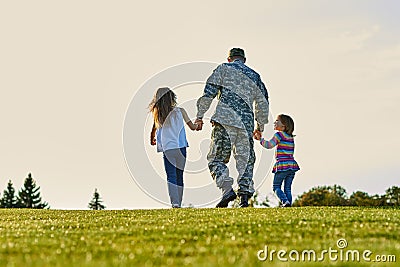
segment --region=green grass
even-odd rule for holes
[[[398,266],[400,259],[400,209],[309,207],[308,208],[230,209],[176,209],[154,210],[98,211],[23,210],[0,210],[0,266],[290,266]],[[396,263],[361,262],[330,261],[327,254],[323,263],[303,262],[282,262],[277,259],[262,261],[258,260],[256,253],[267,245],[268,249],[292,251],[315,250],[318,254],[325,249],[337,249],[336,241],[341,238],[345,238],[349,246],[343,250],[372,250],[371,260],[377,255],[396,255]]]

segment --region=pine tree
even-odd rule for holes
[[[37,187],[35,182],[30,172],[24,182],[23,188],[21,188],[18,194],[17,202],[17,206],[20,208],[27,208],[40,209],[49,208],[48,203],[44,202],[42,202],[39,190],[40,190],[40,187]]]
[[[11,180],[9,180],[6,191],[5,189],[3,195],[3,196],[0,201],[0,207],[3,208],[16,208],[17,206],[17,200],[15,194],[15,190],[14,188]]]
[[[102,203],[103,201],[101,199],[100,195],[97,191],[97,189],[96,188],[93,197],[93,198],[89,204],[88,207],[93,210],[102,210],[106,208]]]

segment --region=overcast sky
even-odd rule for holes
[[[131,177],[131,173],[141,173],[145,176],[156,172],[163,180],[162,156],[147,144],[148,118],[131,119],[128,124],[137,126],[138,135],[133,142],[142,144],[144,151],[138,151],[138,161],[145,159],[155,169],[129,169],[125,160],[123,144],[124,120],[131,103],[149,79],[170,67],[189,62],[225,63],[228,49],[241,46],[246,52],[248,65],[258,71],[268,88],[272,115],[287,113],[295,119],[296,147],[295,156],[301,167],[294,180],[293,191],[297,196],[313,186],[339,184],[345,187],[349,194],[358,189],[373,194],[383,194],[388,187],[400,184],[399,150],[400,78],[400,2],[395,0],[357,1],[287,1],[208,1],[164,1],[159,3],[126,1],[33,1],[0,1],[0,123],[0,194],[11,178],[17,191],[30,171],[41,189],[43,199],[56,209],[86,209],[96,187],[109,209],[167,207],[144,192],[137,183],[138,177]],[[203,162],[211,129],[208,125],[200,135],[188,133],[190,146],[188,153],[193,161]],[[202,84],[196,84],[187,89],[177,89],[179,103],[195,115],[194,102],[202,94]],[[195,174],[186,172],[185,179],[188,186],[214,185],[206,169]],[[259,189],[261,195],[270,194],[272,174],[266,174],[266,181]],[[134,107],[143,111],[151,98]],[[262,152],[261,147],[255,146],[259,156]],[[271,165],[272,157],[264,164]]]

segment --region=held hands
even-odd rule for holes
[[[253,134],[253,138],[257,139],[255,140],[260,140],[261,139],[262,133],[258,130],[254,130]]]
[[[204,123],[202,119],[197,118],[195,121],[195,125],[197,125],[197,128],[194,130],[198,131],[201,131]]]

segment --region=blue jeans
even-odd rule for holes
[[[163,153],[164,165],[167,176],[168,188],[171,204],[174,207],[181,207],[182,200],[183,194],[183,185],[184,187],[183,178],[183,174],[186,161],[186,146],[185,148],[167,150]]]
[[[283,204],[288,201],[292,205],[292,201],[291,186],[295,175],[295,171],[289,170],[285,171],[279,171],[275,173],[273,183],[273,190]],[[284,191],[282,191],[281,186],[282,188],[282,183],[284,183]]]

